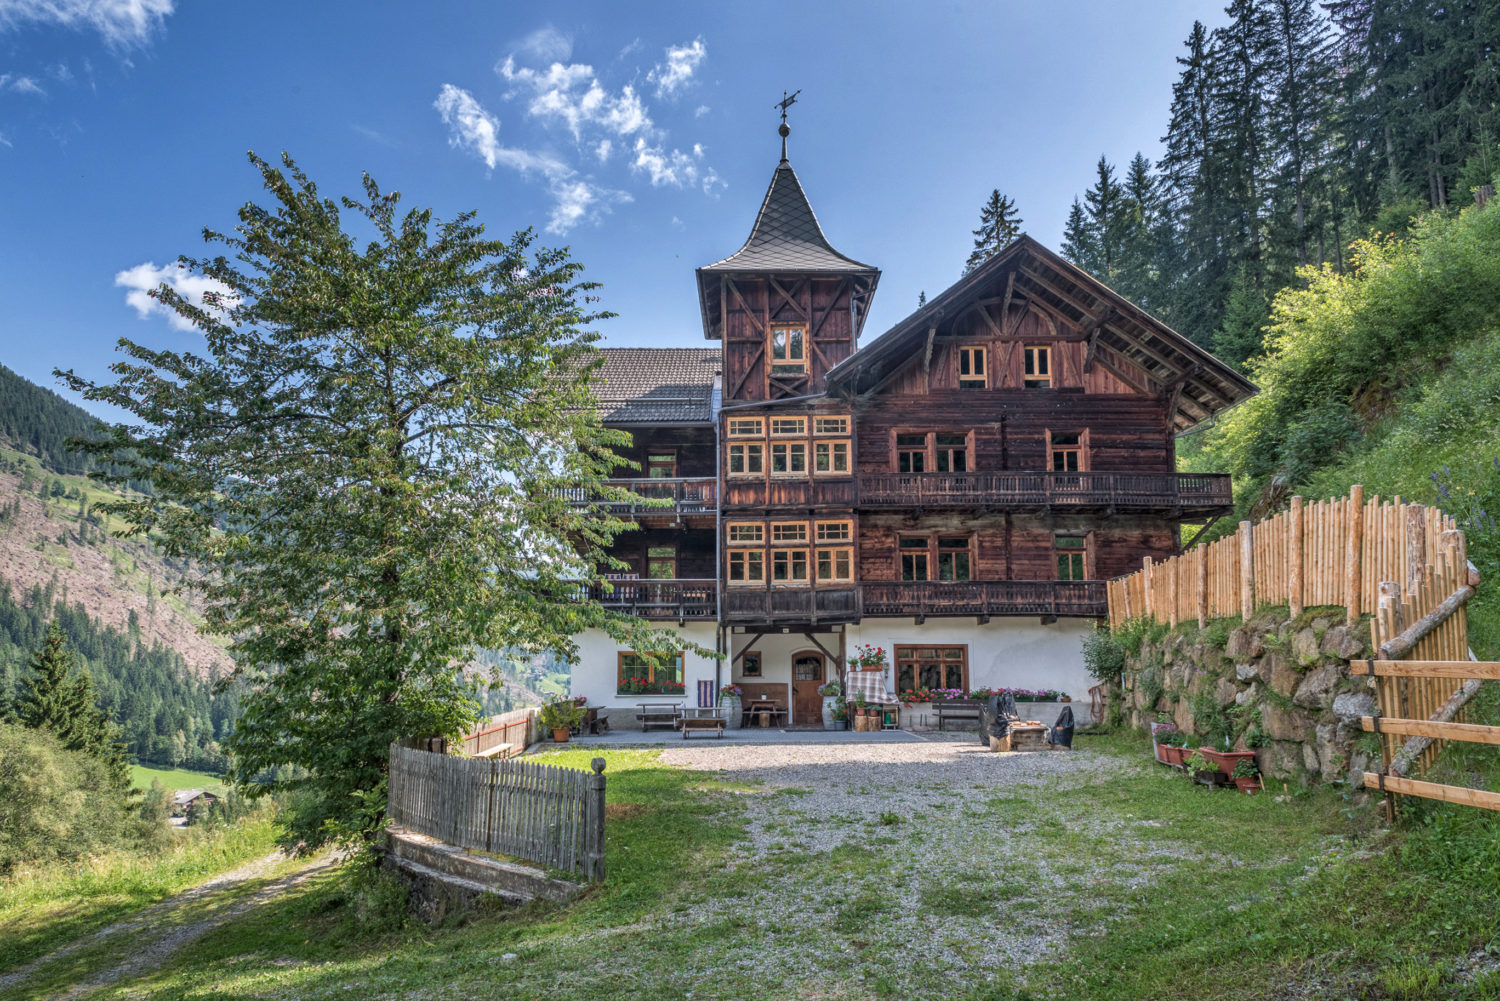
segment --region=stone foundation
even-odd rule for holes
[[[1227,734],[1232,749],[1254,749],[1258,767],[1267,778],[1337,782],[1365,770],[1371,760],[1358,718],[1376,713],[1373,679],[1351,677],[1348,661],[1370,655],[1368,621],[1345,627],[1342,612],[1313,610],[1289,621],[1285,609],[1266,609],[1244,625],[1221,621],[1199,631],[1195,623],[1181,626],[1158,639],[1145,638],[1137,655],[1128,658],[1122,696],[1127,723],[1144,729],[1149,722],[1168,719],[1199,742],[1222,748]]]

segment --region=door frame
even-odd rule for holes
[[[802,724],[821,723],[821,696],[817,696],[817,718],[805,720],[796,718],[798,685],[814,685],[814,695],[817,688],[827,683],[829,659],[823,652],[815,649],[805,649],[792,652],[790,657],[791,677],[791,698],[789,708],[790,722]],[[815,683],[810,681],[799,681],[796,677],[796,664],[802,658],[816,658],[820,665],[820,678]]]

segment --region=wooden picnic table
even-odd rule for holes
[[[748,701],[744,706],[745,718],[746,725],[758,725],[764,728],[775,725],[778,721],[784,723],[787,716],[787,711],[784,703],[773,699]]]
[[[682,703],[643,703],[638,706],[636,714],[637,721],[641,724],[642,732],[646,732],[648,727],[657,726],[671,728],[676,728],[682,706]]]
[[[694,707],[682,710],[678,723],[683,739],[687,739],[690,732],[715,732],[715,735],[721,738],[727,723],[725,711],[717,707]]]

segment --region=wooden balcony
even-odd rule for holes
[[[1012,616],[1099,617],[1107,615],[1106,581],[1009,580],[956,582],[931,581],[911,582],[862,582],[862,617],[897,617]]]
[[[680,622],[691,620],[714,620],[717,616],[717,582],[712,579],[623,579],[610,581],[610,590],[598,585],[581,588],[579,598],[593,600],[610,609],[650,620],[674,620]]]
[[[963,473],[862,473],[859,477],[859,504],[866,508],[997,508],[1058,509],[1082,511],[1167,511],[1176,514],[1201,516],[1231,511],[1233,500],[1229,474],[1080,472],[1076,473],[983,471]]]
[[[643,518],[664,518],[681,521],[684,517],[716,515],[718,508],[718,485],[715,477],[695,477],[691,478],[651,478],[613,479],[604,481],[606,486],[630,492],[631,497],[600,497],[580,489],[572,489],[564,492],[571,505],[580,508],[590,508],[604,514],[636,520]]]
[[[817,589],[782,587],[726,587],[724,604],[726,621],[745,623],[758,622],[832,623],[857,621],[859,617],[859,592],[855,586],[825,587]]]

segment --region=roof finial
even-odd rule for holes
[[[781,123],[778,129],[781,140],[781,162],[787,162],[787,155],[786,140],[790,130],[787,124],[787,109],[793,104],[800,93],[800,89],[788,95],[784,90],[783,99],[774,106],[781,109]]]

